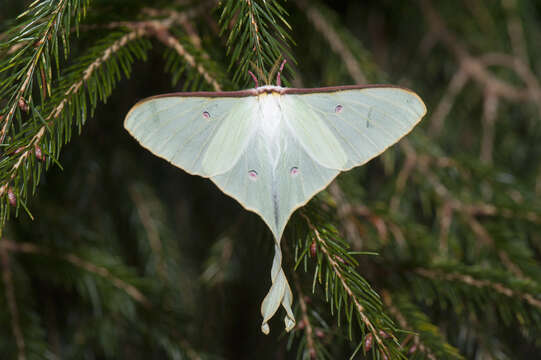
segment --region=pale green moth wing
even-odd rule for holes
[[[135,105],[126,117],[124,126],[142,145],[156,155],[167,160],[191,174],[207,177],[219,174],[231,169],[245,150],[248,143],[257,118],[254,113],[256,97],[224,97],[220,98],[183,96],[157,96],[142,101]]]
[[[292,128],[293,132],[313,159],[325,167],[344,171],[363,164],[375,157],[412,130],[426,113],[426,108],[422,100],[414,92],[396,87],[368,87],[357,89],[349,89],[329,92],[295,93],[283,97],[283,106],[286,122]],[[332,145],[336,138],[341,146]],[[311,124],[318,124],[314,127],[319,131],[315,131]]]

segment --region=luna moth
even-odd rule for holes
[[[412,130],[426,113],[426,108],[420,97],[408,89],[388,85],[346,86],[315,88],[294,88],[280,87],[279,72],[276,86],[266,85],[255,88],[240,91],[212,92],[183,92],[154,96],[138,102],[127,114],[124,125],[128,131],[142,146],[190,174],[209,178],[226,194],[234,198],[246,209],[260,215],[275,237],[275,252],[271,272],[272,284],[261,305],[262,322],[261,329],[266,335],[270,331],[268,322],[282,304],[287,314],[284,319],[286,332],[295,327],[295,319],[291,308],[293,296],[282,267],[282,256],[280,242],[285,227],[292,213],[325,188],[339,173],[364,164],[384,151]]]

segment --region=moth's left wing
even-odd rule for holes
[[[310,156],[321,165],[327,168],[344,171],[363,164],[380,154],[412,130],[426,113],[426,108],[420,97],[410,90],[398,87],[377,85],[379,86],[354,86],[313,89],[287,89],[282,98],[282,107],[286,123]]]
[[[224,173],[232,168],[245,150],[256,124],[257,100],[246,91],[237,92],[207,93],[182,93],[157,96],[146,99],[135,105],[126,116],[124,126],[142,145],[156,155],[167,160],[191,174],[209,177]]]

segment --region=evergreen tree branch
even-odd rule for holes
[[[329,326],[314,306],[310,297],[306,296],[302,289],[302,282],[298,274],[294,272],[293,277],[298,300],[298,305],[295,311],[301,313],[300,320],[294,330],[290,335],[289,344],[292,344],[292,340],[299,336],[300,338],[297,347],[297,359],[318,359],[322,360],[329,359],[334,359],[328,348],[333,344],[333,337],[335,330]]]
[[[9,254],[6,248],[0,245],[0,259],[2,266],[2,275],[4,286],[6,296],[10,314],[11,314],[11,323],[13,335],[15,339],[18,351],[18,360],[26,360],[25,349],[25,343],[20,324],[18,307],[15,296],[15,291],[10,264]],[[0,240],[1,243],[6,240]]]
[[[515,102],[521,102],[530,101],[536,104],[539,113],[541,116],[541,85],[527,64],[522,55],[513,56],[505,55],[505,65],[514,70],[518,76],[525,82],[526,86],[522,88],[512,85],[500,79],[488,70],[488,66],[495,64],[483,56],[476,57],[471,55],[467,49],[447,27],[445,23],[431,2],[427,0],[418,0],[431,31],[449,50],[456,58],[459,64],[459,69],[449,86],[450,92],[447,97],[442,98],[436,112],[435,122],[431,124],[430,133],[437,136],[442,129],[443,118],[449,111],[454,92],[458,92],[463,86],[466,80],[470,78],[480,85],[484,89],[485,103],[485,113],[489,115],[492,108],[499,98]],[[515,47],[515,52],[523,53],[517,49],[520,35],[515,25],[513,32],[518,34],[512,36],[512,42]],[[489,159],[486,148],[482,154],[483,161]],[[485,147],[490,147],[487,142]],[[502,65],[502,61],[497,64]],[[508,61],[509,57],[513,60]]]
[[[495,291],[497,293],[512,299],[517,298],[540,310],[541,310],[541,300],[536,297],[541,289],[540,285],[535,283],[520,281],[522,282],[516,281],[518,286],[512,289],[511,284],[496,281],[489,279],[482,279],[474,277],[479,271],[473,271],[472,273],[448,272],[437,269],[419,268],[414,270],[416,273],[430,279],[440,281],[453,282],[457,281],[478,289],[484,289],[488,288]]]
[[[495,244],[492,238],[483,226],[475,219],[474,215],[486,208],[490,209],[491,205],[485,206],[483,204],[475,206],[465,206],[457,197],[453,196],[447,188],[443,185],[435,174],[430,170],[426,163],[421,163],[418,169],[423,173],[427,180],[433,187],[437,195],[441,197],[448,210],[444,212],[441,221],[442,227],[442,231],[446,232],[450,223],[449,219],[454,211],[459,211],[466,220],[475,234],[487,245],[495,248]],[[520,277],[524,277],[524,275],[518,266],[512,262],[504,250],[497,249],[497,254],[503,264],[513,273]],[[440,234],[440,242],[442,239]]]
[[[3,143],[17,109],[30,100],[32,83],[42,81],[40,84],[42,88],[50,89],[48,84],[52,82],[52,75],[50,71],[44,71],[45,75],[44,79],[38,78],[34,79],[38,67],[42,64],[51,65],[51,54],[58,65],[59,57],[58,53],[59,49],[58,37],[62,38],[66,56],[68,50],[67,46],[70,30],[65,28],[64,24],[71,23],[70,17],[77,23],[86,9],[87,1],[81,1],[60,0],[56,5],[52,2],[34,2],[27,11],[20,16],[28,19],[12,32],[14,36],[4,44],[0,44],[0,48],[10,46],[15,54],[6,61],[0,62],[0,75],[9,70],[18,75],[10,77],[0,90],[0,98],[4,97],[7,88],[12,95],[6,107],[8,111],[1,120],[3,124],[0,131],[0,143]],[[12,47],[17,44],[23,45],[18,49]],[[28,37],[32,39],[33,46],[28,43]]]
[[[522,101],[531,99],[532,94],[526,89],[518,88],[499,79],[489,72],[480,60],[471,55],[466,48],[446,26],[443,20],[432,5],[429,0],[419,0],[420,6],[431,29],[456,57],[459,63],[470,76],[484,88],[490,88],[495,95],[513,101]]]
[[[142,293],[134,286],[117,277],[109,270],[105,267],[94,264],[72,253],[61,254],[45,247],[26,242],[24,243],[17,243],[4,239],[0,241],[0,248],[3,251],[9,251],[53,257],[59,258],[70,263],[75,266],[97,275],[107,280],[114,286],[122,290],[134,300],[147,308],[151,307],[151,303],[143,293]]]
[[[402,356],[394,341],[395,341],[394,335],[391,342],[384,342],[380,334],[380,330],[387,334],[385,330],[376,326],[368,313],[368,309],[361,303],[361,298],[364,294],[366,298],[365,304],[378,314],[378,322],[384,325],[387,331],[391,330],[394,331],[394,326],[382,311],[379,296],[370,289],[362,289],[368,286],[362,278],[354,272],[348,262],[356,263],[354,259],[335,241],[330,240],[323,237],[318,229],[304,213],[300,215],[305,219],[317,248],[321,250],[324,258],[329,267],[326,277],[326,286],[327,300],[329,300],[328,290],[332,292],[330,299],[332,308],[337,307],[340,313],[342,301],[345,306],[344,311],[346,315],[350,328],[353,321],[351,314],[354,310],[361,324],[361,328],[365,327],[378,345],[381,356],[386,356],[394,359]],[[317,276],[321,280],[322,269],[320,263],[319,269],[314,276],[314,284]],[[331,273],[333,283],[329,284],[329,273]],[[305,249],[303,253],[306,260],[306,254],[309,250]],[[298,265],[303,257],[296,260]],[[348,307],[348,298],[351,305]],[[346,299],[342,300],[343,295]]]
[[[217,79],[211,75],[208,69],[206,69],[203,63],[197,60],[195,56],[186,49],[177,38],[171,34],[170,29],[173,25],[178,24],[182,25],[186,28],[188,19],[192,16],[194,16],[208,7],[203,5],[198,9],[193,9],[187,13],[182,13],[172,10],[162,10],[147,8],[143,8],[143,14],[151,17],[162,16],[166,15],[166,18],[157,20],[129,21],[124,21],[112,22],[104,25],[100,25],[83,27],[83,30],[91,30],[95,28],[107,28],[111,29],[120,28],[127,28],[134,31],[139,30],[143,30],[145,35],[155,37],[166,46],[174,50],[182,60],[192,68],[196,70],[215,91],[221,91],[222,89]],[[194,45],[202,51],[199,38],[193,32],[191,38],[194,39]],[[203,53],[203,57],[209,62],[208,54]]]
[[[529,64],[528,54],[527,47],[525,39],[526,39],[523,27],[523,24],[518,13],[518,5],[516,0],[512,0],[508,1],[505,0],[500,2],[507,13],[507,29],[511,42],[512,48],[514,55],[526,64]]]
[[[308,310],[307,306],[297,273],[294,273],[294,281],[298,296],[302,317],[302,319],[297,326],[297,330],[298,329],[304,330],[306,337],[306,346],[308,350],[308,353],[311,359],[315,359],[317,355],[316,347],[315,346],[314,333],[311,321],[308,315]]]
[[[215,91],[221,91],[221,87],[218,83],[209,73],[202,65],[197,63],[193,55],[189,53],[176,37],[172,36],[167,27],[154,23],[150,25],[157,39],[167,46],[170,47],[181,57],[204,78],[207,83],[211,84]]]
[[[234,245],[233,239],[229,236],[226,235],[221,237],[212,245],[209,256],[205,263],[201,278],[204,282],[212,286],[223,283],[230,278],[231,268],[231,259],[233,255]]]
[[[11,183],[19,184],[20,188],[15,195],[17,203],[24,206],[28,182],[33,181],[34,190],[37,185],[36,180],[41,172],[41,168],[36,163],[36,158],[39,162],[44,159],[43,150],[54,160],[65,133],[70,134],[70,125],[75,121],[81,126],[86,115],[88,97],[90,98],[92,109],[96,106],[96,98],[98,94],[104,99],[113,90],[106,85],[92,79],[99,75],[99,71],[106,64],[117,61],[114,56],[130,43],[144,35],[146,31],[141,28],[126,34],[119,38],[114,38],[114,43],[98,46],[99,56],[88,59],[63,77],[63,81],[53,94],[47,106],[51,110],[46,118],[39,116],[41,126],[33,128],[30,124],[23,132],[22,142],[7,150],[9,162],[4,162],[0,166],[3,170],[3,178],[0,183],[0,196],[8,195]],[[113,67],[108,74],[112,77],[110,85],[119,78],[114,76],[119,73],[120,69]],[[9,205],[4,202],[2,206],[2,221],[5,221],[9,210]],[[130,59],[118,59],[122,64],[124,72],[128,71]],[[136,46],[130,49],[138,57],[142,57],[142,49]],[[86,83],[87,87],[83,87]]]
[[[331,18],[329,9],[325,9],[325,14],[318,8],[322,8],[322,4],[314,5],[317,2],[302,0],[295,0],[295,4],[301,9],[303,10],[308,19],[313,25],[316,30],[321,33],[334,52],[343,59],[344,64],[348,72],[356,84],[366,84],[368,81],[360,66],[359,62],[350,49],[351,44],[346,44],[342,39],[340,35],[336,30],[337,26],[330,23]]]
[[[151,214],[152,212],[150,208],[151,207],[145,200],[143,196],[135,185],[131,185],[129,189],[130,195],[135,206],[141,222],[146,232],[149,244],[157,260],[157,271],[162,281],[166,279],[166,266],[164,262],[162,245],[158,228]]]
[[[442,359],[454,359],[458,360],[463,359],[457,349],[448,344],[440,333],[438,327],[431,323],[426,315],[419,310],[411,303],[402,297],[399,297],[397,302],[393,301],[393,297],[389,291],[385,290],[382,293],[383,301],[389,312],[397,321],[401,328],[415,333],[409,334],[401,344],[402,347],[406,348],[409,339],[413,339],[413,345],[407,348],[407,354],[411,355],[419,352],[425,354],[427,358],[431,360]]]
[[[230,63],[230,68],[237,64],[232,81],[237,82],[242,78],[249,80],[248,71],[252,62],[262,73],[267,73],[278,59],[287,57],[294,62],[293,58],[287,47],[287,42],[292,41],[288,32],[291,28],[285,19],[287,14],[280,1],[248,0],[227,0],[223,2],[220,21],[221,25],[221,33],[229,32],[227,40],[228,52],[231,58]]]
[[[461,66],[453,75],[444,94],[435,108],[431,117],[428,133],[432,136],[440,134],[443,129],[445,119],[447,118],[460,92],[471,78],[469,73]]]

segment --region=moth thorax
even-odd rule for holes
[[[261,119],[260,120],[260,126],[259,130],[267,151],[272,168],[275,168],[279,159],[281,151],[280,136],[279,137],[280,129],[280,124],[282,120],[282,114],[279,102],[279,95],[269,94],[264,93],[259,96],[260,112]]]
[[[282,115],[281,114],[281,110],[279,104],[279,95],[269,94],[263,94],[259,95],[260,110],[262,118],[260,123],[261,128],[260,128],[266,138],[270,140],[274,138],[278,134]]]

